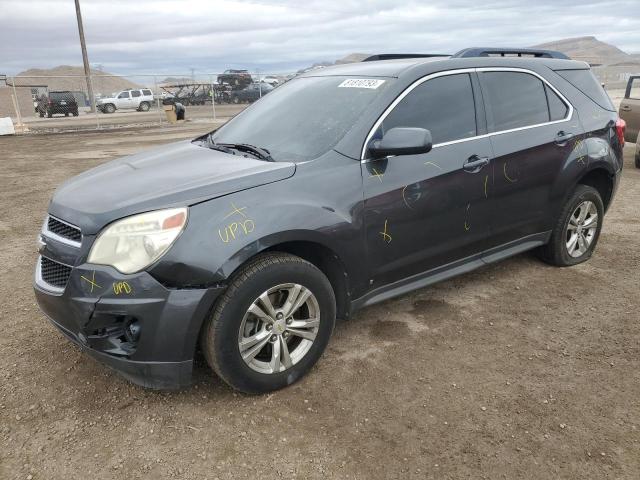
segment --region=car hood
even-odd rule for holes
[[[283,162],[270,162],[216,151],[188,141],[182,141],[115,160],[83,173],[65,182],[54,193],[49,209],[49,213],[81,228],[84,234],[95,234],[105,225],[117,219],[130,215],[156,209],[191,205],[246,189],[286,179],[295,173],[295,163]]]

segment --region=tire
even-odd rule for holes
[[[44,118],[45,114],[45,112],[43,111],[38,111],[39,116],[40,118]]]
[[[241,103],[240,102],[240,100],[238,96],[233,96],[232,99],[232,103],[237,104]]]
[[[149,111],[150,107],[150,104],[147,102],[141,102],[139,106],[139,111],[145,112]]]
[[[73,112],[73,116],[77,117],[79,114],[78,110],[76,110]]]
[[[65,112],[64,114],[66,118],[67,117],[69,116],[69,112]]]
[[[48,118],[52,118],[52,112],[49,110],[47,110],[46,113]]]
[[[271,252],[259,255],[242,267],[231,279],[229,286],[217,301],[212,314],[205,324],[201,339],[202,348],[208,363],[218,376],[235,389],[250,394],[258,394],[273,391],[287,386],[302,378],[321,356],[327,345],[335,323],[336,307],[335,296],[330,283],[323,273],[312,264],[296,256],[284,253]],[[292,298],[289,292],[298,287],[302,289],[292,295],[302,294],[306,290],[311,294],[298,309],[293,310],[292,317],[286,319],[279,313],[268,322],[260,319],[247,310],[258,303],[263,311],[268,311],[259,298],[274,289],[281,289],[268,296],[277,313],[281,308],[286,314],[286,300]],[[243,350],[249,358],[246,362],[241,353],[240,340],[249,338],[253,335],[262,340]],[[305,316],[320,319],[318,324],[314,323],[314,332],[295,324],[303,324]],[[289,328],[315,335],[313,339],[304,339],[296,333],[290,333]],[[277,364],[268,364],[265,360],[273,363],[275,347],[282,349]],[[284,344],[292,358],[284,357]],[[249,350],[258,350],[252,358]]]
[[[635,155],[635,167],[639,169],[640,169],[640,153]]]
[[[594,251],[598,241],[602,226],[604,214],[604,207],[600,194],[594,187],[579,184],[566,203],[553,229],[549,243],[538,249],[538,253],[542,260],[552,265],[561,267],[579,264],[589,259]],[[574,227],[569,227],[570,222],[577,213],[578,206],[584,206],[588,210],[586,219],[583,219],[585,226],[580,226],[579,231]],[[583,236],[586,248],[582,250],[580,242],[576,242],[571,255],[568,246],[569,241],[573,239],[573,235],[568,229],[573,228],[574,235],[576,231],[588,232]],[[597,214],[597,218],[588,224],[589,219],[593,217],[594,209]],[[595,230],[588,228],[595,223]]]
[[[105,105],[104,104],[103,111],[105,113],[110,114],[115,112],[116,110],[116,106],[110,103]]]

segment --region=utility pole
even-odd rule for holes
[[[83,26],[79,0],[75,0],[75,4],[78,27],[82,53],[83,59],[84,69],[87,85],[90,107],[90,112],[95,112],[95,104],[93,91],[91,79],[91,74],[90,69],[85,42]]]

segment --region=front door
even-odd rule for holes
[[[619,114],[622,119],[625,120],[627,126],[626,129],[625,140],[629,142],[635,143],[640,130],[640,76],[635,76],[630,78],[625,94],[625,98],[621,101]]]
[[[383,120],[371,139],[381,138],[385,131],[395,127],[421,127],[431,131],[434,147],[426,154],[398,156],[377,160],[363,160],[362,165],[365,197],[364,201],[366,232],[371,287],[376,288],[481,252],[486,247],[490,223],[488,203],[493,183],[491,160],[492,155],[490,139],[477,136],[484,133],[483,112],[476,112],[480,93],[473,73],[456,73],[448,72],[428,79],[411,90]]]

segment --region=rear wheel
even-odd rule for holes
[[[204,328],[202,340],[203,350],[210,366],[230,386],[246,393],[262,393],[282,388],[299,380],[317,361],[323,352],[330,338],[335,321],[335,297],[330,283],[323,273],[310,263],[298,257],[283,253],[268,253],[257,257],[241,268],[217,303],[213,313]]]
[[[73,112],[73,116],[76,116],[76,118],[79,114],[78,110],[76,110]]]
[[[52,118],[52,114],[51,110],[47,109],[46,113],[48,118]]]
[[[38,110],[39,117],[44,118],[45,114],[46,113],[42,110]]]
[[[569,266],[584,262],[590,258],[596,246],[601,231],[604,213],[603,203],[600,194],[595,188],[585,185],[579,185],[565,205],[552,233],[549,243],[538,250],[542,259],[548,263],[558,266]]]
[[[150,104],[147,102],[141,102],[139,106],[139,110],[143,112],[149,111],[150,107]]]

